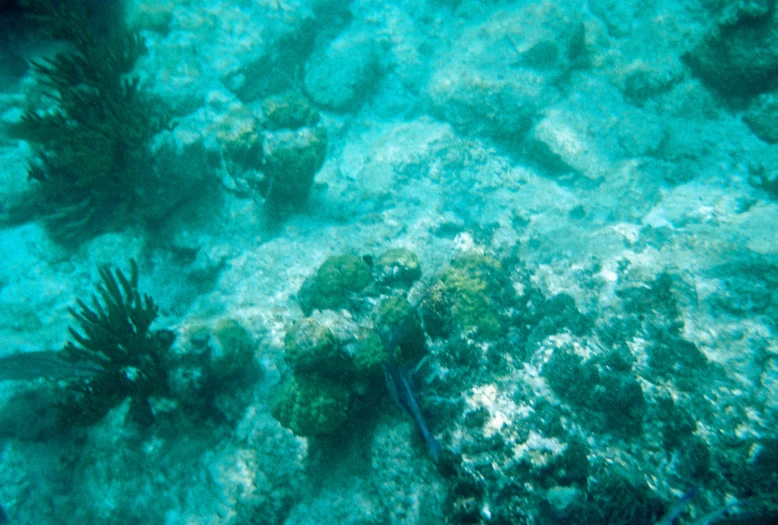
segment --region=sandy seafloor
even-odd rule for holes
[[[0,225],[0,354],[60,349],[68,339],[69,307],[95,290],[100,265],[140,263],[140,287],[161,305],[156,324],[179,334],[173,350],[186,353],[187,329],[236,319],[253,337],[258,378],[249,385],[220,386],[220,417],[179,416],[181,399],[153,399],[155,424],[138,429],[123,403],[86,429],[60,429],[47,422],[47,399],[58,384],[47,379],[0,382],[0,521],[10,523],[222,524],[655,523],[669,512],[677,523],[725,523],[717,509],[766,520],[778,493],[778,187],[778,92],[770,81],[778,71],[778,16],[774,1],[706,0],[613,1],[327,0],[134,0],[126,15],[148,46],[135,71],[145,88],[166,103],[177,122],[157,160],[205,181],[199,198],[176,208],[153,235],[139,227],[106,233],[70,249],[53,241],[39,220]],[[467,332],[428,340],[428,356],[413,376],[423,411],[445,453],[435,463],[411,421],[383,391],[332,436],[298,438],[269,415],[272,397],[289,371],[284,358],[284,334],[304,314],[296,299],[302,283],[331,255],[377,255],[398,246],[413,250],[422,264],[421,288],[458,257],[481,253],[501,261],[517,302],[501,306],[502,332],[486,339]],[[263,221],[263,199],[236,189],[236,175],[216,159],[269,97],[290,91],[303,94],[320,113],[328,150],[305,207],[271,231]],[[0,110],[4,122],[17,121],[35,84],[24,64],[52,47],[19,34],[6,42]],[[31,146],[0,134],[0,192],[5,203],[35,190],[26,175]],[[539,301],[549,307],[531,321],[521,311]],[[675,505],[690,491],[698,493],[685,505]]]

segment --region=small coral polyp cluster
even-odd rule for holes
[[[499,288],[494,277],[500,266],[496,260],[479,255],[466,256],[456,260],[436,277],[430,287],[415,286],[422,274],[418,257],[409,249],[400,248],[387,251],[374,260],[347,254],[329,257],[303,285],[297,298],[306,316],[289,329],[285,338],[285,359],[293,375],[281,390],[273,408],[273,417],[299,436],[312,436],[334,432],[373,395],[384,392],[383,370],[385,365],[413,366],[427,354],[425,330],[432,337],[446,337],[454,332],[487,339],[501,328],[495,301],[490,296]],[[418,293],[422,296],[418,307],[409,301],[408,296]]]

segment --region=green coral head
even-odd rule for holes
[[[406,248],[392,248],[380,255],[375,262],[375,272],[377,277],[377,281],[383,284],[392,285],[409,286],[421,277],[422,273],[421,265],[417,255],[412,251]]]
[[[370,266],[362,259],[354,255],[346,254],[330,257],[321,265],[314,276],[308,278],[301,289],[299,296],[299,302],[307,316],[315,309],[323,310],[328,309],[337,310],[348,306],[348,300],[351,294],[358,293],[368,286],[372,280],[372,272]]]
[[[385,347],[380,336],[377,332],[373,331],[358,342],[353,359],[354,364],[358,373],[369,376],[376,376],[382,373],[383,366],[390,360],[390,353]]]
[[[331,433],[337,429],[347,418],[349,399],[349,393],[347,389],[336,381],[318,378],[302,378],[294,377],[284,386],[275,401],[271,410],[271,415],[283,426],[291,430],[297,435],[305,437]]]
[[[285,360],[295,374],[303,373],[336,374],[342,372],[346,363],[345,358],[336,339],[331,330],[314,319],[310,318],[303,318],[296,323],[287,333],[285,337]]]
[[[441,324],[449,324],[461,333],[481,339],[494,339],[502,333],[501,321],[494,298],[500,291],[495,283],[502,267],[499,261],[489,256],[473,253],[461,256],[456,259],[438,275],[438,282],[434,287],[434,292],[440,296],[436,303],[440,307],[444,307],[447,311],[441,316],[450,318],[441,320]]]

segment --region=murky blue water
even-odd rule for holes
[[[774,523],[777,511],[778,235],[778,85],[778,16],[771,2],[428,1],[310,0],[67,2],[0,2],[0,193],[0,473],[0,523],[400,524],[677,524]]]

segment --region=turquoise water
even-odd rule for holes
[[[456,1],[212,0],[51,3],[0,1],[0,178],[0,523],[331,524],[673,524],[775,523],[778,510],[778,294],[778,84],[778,15],[772,2]]]

